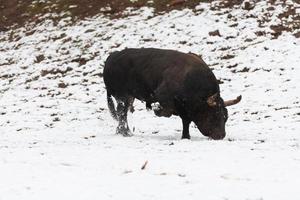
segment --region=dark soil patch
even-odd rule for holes
[[[65,70],[58,69],[44,70],[41,71],[41,76],[45,76],[49,74],[55,75],[57,74],[61,74],[63,76],[68,72],[74,70],[70,67],[66,67],[68,68]]]
[[[158,14],[176,9],[178,10],[186,8],[194,8],[202,2],[213,2],[210,8],[212,10],[219,10],[223,8],[228,8],[239,7],[245,10],[250,10],[254,8],[256,3],[264,0],[252,0],[248,1],[234,0],[223,0],[216,3],[212,0],[141,0],[136,0],[132,1],[128,0],[50,0],[40,1],[28,0],[24,1],[14,0],[0,0],[0,31],[6,31],[14,27],[19,27],[28,22],[32,22],[39,23],[42,19],[41,17],[48,13],[54,13],[59,15],[52,15],[48,18],[52,18],[54,22],[58,22],[61,18],[69,16],[74,21],[94,16],[98,14],[104,14],[112,18],[116,18],[123,17],[122,12],[129,7],[136,9],[144,6],[153,7],[156,14]],[[300,37],[300,16],[296,11],[295,7],[286,3],[286,1],[282,1],[281,4],[285,8],[283,12],[279,14],[278,18],[280,19],[281,23],[271,27],[273,37],[276,38],[281,35],[283,31],[294,32],[295,37]],[[271,15],[268,14],[261,19],[257,19],[261,27],[263,28],[270,19]],[[275,9],[273,5],[277,4],[279,1],[271,0],[267,1],[271,4],[267,10],[271,12]],[[265,35],[267,33],[261,32],[256,32],[257,36]],[[233,16],[229,11],[228,18],[234,21]],[[216,32],[210,34],[217,36],[221,35]],[[300,0],[293,0],[291,1],[299,4]],[[235,26],[238,24],[236,23],[230,26]],[[29,32],[26,34],[33,34],[33,32]],[[226,39],[234,38],[232,36]]]
[[[73,20],[84,19],[82,18],[93,16],[102,13],[108,15],[112,17],[120,17],[120,13],[129,7],[135,8],[139,8],[144,6],[153,7],[156,13],[158,13],[175,9],[193,8],[201,2],[210,2],[213,0],[153,0],[152,3],[147,0],[139,0],[133,2],[129,0],[62,0],[40,1],[39,2],[32,0],[21,1],[15,0],[0,0],[0,31],[4,31],[8,30],[10,26],[15,25],[20,26],[24,25],[24,23],[33,21],[37,22],[39,21],[38,17],[48,13],[55,13],[60,14],[64,13],[64,15],[71,16]],[[57,16],[54,18],[60,18],[64,16]]]
[[[220,30],[217,30],[209,32],[209,35],[212,36],[217,36],[221,37],[221,35],[219,31]]]

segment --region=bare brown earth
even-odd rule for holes
[[[123,17],[122,11],[129,7],[136,9],[144,6],[153,7],[156,14],[167,12],[174,9],[194,8],[202,2],[207,2],[214,3],[214,0],[134,0],[54,0],[47,0],[43,1],[35,0],[27,0],[23,1],[15,0],[0,0],[0,31],[6,31],[14,27],[18,27],[22,26],[26,23],[31,22],[37,23],[44,19],[40,17],[48,13],[52,13],[47,17],[59,22],[59,20],[64,17],[69,16],[75,21],[88,17],[94,16],[101,13],[113,18]],[[286,3],[286,0],[280,1],[280,3],[284,6],[286,11],[278,16],[283,23],[269,27],[274,31],[273,35],[276,39],[283,31],[294,32],[295,37],[300,38],[300,15],[296,13],[296,8]],[[254,9],[256,2],[263,0],[249,0],[245,1],[241,0],[222,0],[218,3],[211,7],[211,9],[216,10],[223,8],[231,8],[235,6],[241,6],[242,9],[247,10]],[[264,27],[264,23],[270,20],[270,16],[264,16],[262,21],[258,22]],[[275,9],[271,6],[279,2],[275,0],[267,0],[270,4],[269,10]],[[294,2],[300,4],[300,0],[291,0]],[[259,31],[258,35],[264,35],[265,33]],[[288,21],[287,19],[291,18],[293,19]]]
[[[129,1],[131,0],[54,0],[42,2],[39,2],[31,0],[22,1],[16,0],[0,0],[0,30],[7,30],[9,26],[16,25],[22,25],[26,22],[29,22],[38,20],[38,17],[43,15],[47,13],[55,13],[60,14],[65,13],[61,16],[69,15],[75,20],[96,15],[102,13],[109,15],[113,17],[121,17],[120,13],[128,7],[139,8],[143,6],[155,7],[155,12],[157,13],[174,9],[193,8],[201,2],[208,2],[211,0],[187,0],[189,1],[181,0],[153,0],[152,2],[147,0]],[[108,8],[110,9],[103,9]]]

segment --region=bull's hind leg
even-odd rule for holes
[[[135,98],[133,97],[129,97],[129,103],[128,108],[129,106],[129,111],[132,113],[135,111],[133,103],[134,103]]]
[[[121,134],[124,136],[131,136],[130,130],[128,126],[127,117],[128,107],[129,109],[130,103],[130,99],[128,98],[118,98],[117,101],[117,111],[118,121],[119,123],[116,132],[117,134]]]
[[[189,124],[190,126],[191,121],[185,118],[182,118],[183,129],[182,134],[182,139],[190,139],[189,128]]]

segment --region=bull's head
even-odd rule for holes
[[[235,99],[226,101],[223,101],[223,100],[218,93],[207,98],[205,109],[202,110],[197,117],[198,118],[194,121],[198,128],[200,130],[202,134],[211,138],[215,140],[223,139],[224,138],[226,134],[225,129],[225,124],[228,118],[228,113],[226,107],[229,106],[234,105],[240,102],[241,100],[241,96],[239,96]]]

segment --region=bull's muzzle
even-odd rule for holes
[[[209,136],[211,139],[216,140],[221,140],[225,138],[226,134],[225,132],[220,132],[222,133],[215,133]]]
[[[208,137],[214,140],[221,140],[226,137],[225,127],[224,129],[222,128],[208,129],[204,129],[199,126],[197,126],[199,130],[203,135]]]

